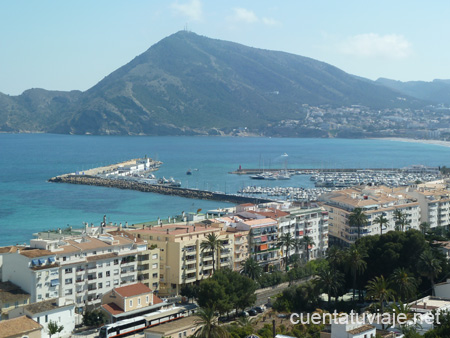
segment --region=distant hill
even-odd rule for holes
[[[302,104],[340,106],[360,105],[377,108],[422,106],[424,102],[398,92],[376,82],[350,75],[331,65],[309,58],[281,52],[258,49],[230,42],[212,39],[191,32],[181,31],[160,41],[122,67],[112,73],[86,92],[61,92],[31,89],[18,96],[0,95],[0,131],[31,131],[80,134],[102,134],[163,135],[216,133],[242,127],[263,130],[282,120],[291,119],[302,120],[305,116]]]
[[[450,80],[444,80],[436,79],[431,82],[419,81],[412,81],[404,82],[383,78],[379,78],[376,82],[390,88],[398,91],[406,95],[407,95],[432,102],[436,104],[450,104]]]

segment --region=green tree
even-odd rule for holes
[[[344,275],[340,272],[336,270],[332,269],[328,267],[329,268],[323,268],[318,271],[317,276],[316,282],[319,288],[327,294],[328,298],[328,309],[331,310],[331,297],[337,295],[344,282]]]
[[[431,227],[429,223],[427,222],[421,222],[419,226],[422,233],[424,235],[426,234],[428,230],[430,230]]]
[[[365,259],[367,256],[366,252],[361,249],[354,244],[346,251],[345,255],[344,262],[346,270],[350,272],[352,277],[353,295],[353,300],[355,300],[355,296],[357,284],[357,276],[363,273],[367,266]]]
[[[221,248],[223,248],[223,241],[219,239],[219,236],[213,233],[207,235],[206,240],[204,240],[200,243],[200,247],[203,254],[204,251],[208,251],[212,254],[213,266],[213,275],[215,271],[215,255],[217,251]]]
[[[287,232],[289,233],[282,234],[280,237],[278,244],[281,248],[285,247],[287,249],[284,251],[285,257],[285,270],[288,271],[289,252],[294,246],[295,239],[292,237],[291,233]]]
[[[310,250],[315,244],[312,238],[306,235],[303,239],[303,243],[306,251],[306,262],[309,262],[310,258]]]
[[[382,214],[381,214],[375,218],[373,222],[373,223],[378,224],[379,224],[380,228],[380,235],[382,235],[383,231],[383,226],[387,224],[388,224],[388,219]]]
[[[222,285],[216,280],[210,278],[205,280],[200,283],[197,295],[197,302],[199,306],[205,309],[209,308],[215,311],[219,311],[221,313],[225,313],[231,309],[231,305],[229,301],[229,297],[230,295],[226,293],[224,286]]]
[[[420,256],[418,263],[418,268],[421,275],[426,277],[431,281],[432,294],[434,297],[435,293],[434,286],[434,282],[435,278],[439,275],[442,270],[441,264],[439,260],[435,258],[431,250],[425,250]]]
[[[401,301],[406,301],[411,298],[416,294],[417,288],[417,281],[415,277],[411,274],[403,267],[398,267],[400,268],[395,269],[392,275],[390,276],[389,281],[397,295]]]
[[[361,236],[361,227],[363,227],[367,225],[368,221],[367,222],[367,217],[362,208],[355,208],[350,214],[348,218],[350,227],[357,227],[358,231],[358,240]]]
[[[229,334],[225,328],[219,325],[217,319],[214,315],[214,310],[208,307],[206,308],[200,308],[195,314],[196,317],[198,317],[195,322],[196,326],[198,327],[193,336],[200,338],[228,338]]]
[[[253,280],[257,280],[261,275],[262,271],[261,267],[254,258],[250,257],[249,258],[245,260],[243,268],[242,273],[243,274]]]
[[[50,337],[51,338],[52,335],[59,333],[64,329],[64,326],[62,325],[57,325],[59,324],[55,321],[50,320],[47,326],[48,333]]]
[[[407,218],[407,215],[399,209],[396,209],[394,212],[394,217],[397,231],[400,230],[403,232],[404,231],[406,226],[410,223]]]
[[[383,275],[379,277],[376,277],[368,283],[366,287],[367,291],[366,298],[369,299],[374,299],[379,300],[379,306],[381,313],[384,313],[384,305],[389,299],[393,299],[395,294],[389,284],[388,280],[385,279]]]
[[[98,327],[104,324],[107,320],[106,315],[103,311],[98,310],[95,310],[91,311],[86,311],[84,315],[83,316],[83,325],[87,327]]]
[[[185,284],[181,286],[180,292],[181,296],[185,297],[189,300],[192,299],[196,297],[198,291],[198,287],[196,285],[192,284]]]

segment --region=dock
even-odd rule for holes
[[[228,173],[230,174],[245,175],[252,175],[261,174],[265,172],[277,172],[286,171],[292,174],[300,174],[323,173],[330,173],[347,172],[347,173],[363,171],[372,171],[376,172],[385,171],[396,171],[400,172],[403,169],[395,168],[335,168],[301,168],[295,169],[291,168],[287,169],[283,168],[273,169],[256,169],[252,168],[246,169],[240,168],[234,171]]]

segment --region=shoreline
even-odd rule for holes
[[[446,147],[450,147],[450,141],[434,140],[415,139],[407,138],[403,138],[388,137],[384,138],[369,138],[367,139],[379,140],[394,141],[410,143],[415,143],[428,144],[442,146]]]

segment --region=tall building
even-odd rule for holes
[[[223,248],[214,253],[215,268],[228,267],[232,268],[232,263],[234,240],[234,235],[221,230],[220,225],[208,220],[193,225],[179,224],[174,224],[155,226],[149,229],[137,229],[130,232],[139,239],[146,240],[149,245],[153,245],[160,249],[159,275],[160,279],[159,289],[160,295],[178,295],[183,284],[191,284],[199,281],[212,275],[213,269],[213,257],[211,252],[207,250],[202,250],[200,246],[202,242],[206,240],[208,235],[213,234],[219,237],[223,244]]]
[[[139,259],[149,253],[147,244],[142,240],[136,238],[124,231],[119,231],[114,234],[105,233],[94,236],[86,235],[61,239],[34,239],[30,241],[30,247],[20,248],[13,252],[3,256],[3,281],[10,281],[19,286],[30,295],[30,302],[37,302],[60,297],[71,300],[76,304],[77,312],[82,312],[85,307],[95,307],[100,304],[102,295],[116,287],[137,282],[139,274],[146,275],[158,273],[158,268],[154,269],[152,265],[144,266],[145,259]],[[146,268],[147,273],[138,270],[138,266]]]
[[[420,219],[421,216],[419,203],[407,195],[402,188],[390,188],[382,186],[375,187],[356,187],[348,189],[336,191],[323,195],[319,198],[323,201],[323,206],[329,214],[329,230],[330,242],[340,245],[349,246],[355,242],[360,234],[361,237],[388,232],[397,229],[395,213],[400,211],[405,217],[406,225],[403,230],[414,229],[419,229]],[[356,208],[361,208],[367,217],[367,224],[358,230],[358,226],[351,226],[349,222],[349,217]],[[375,219],[381,215],[388,220],[381,230],[380,225],[376,223]]]

